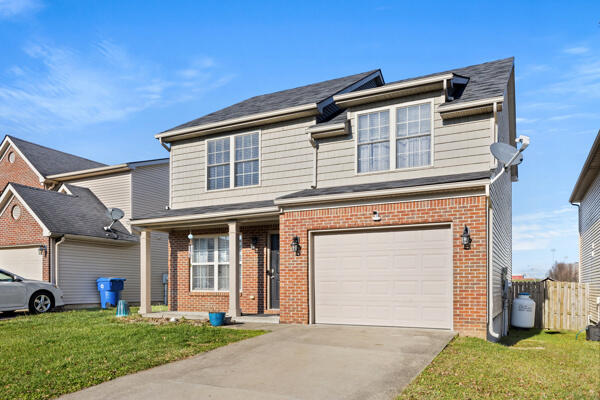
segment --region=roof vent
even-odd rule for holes
[[[466,87],[470,78],[456,75],[449,81],[449,87],[447,88],[447,92],[446,96],[448,101],[452,101],[458,98],[460,98]]]

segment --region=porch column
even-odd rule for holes
[[[152,312],[151,305],[151,232],[147,230],[142,230],[140,238],[140,290],[141,288],[140,297],[140,305],[139,314],[145,314]]]
[[[232,221],[228,223],[229,231],[229,313],[231,317],[237,317],[241,315],[239,294],[240,286],[238,281],[239,271],[239,263],[238,256],[239,252],[238,235],[239,235],[238,228],[238,221]]]

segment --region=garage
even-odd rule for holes
[[[43,257],[38,253],[38,246],[33,247],[5,248],[0,249],[0,268],[16,274],[25,278],[38,280],[42,280],[42,261]]]
[[[314,323],[411,327],[452,329],[453,289],[452,237],[450,226],[414,229],[346,231],[317,234],[313,236],[314,264]]]

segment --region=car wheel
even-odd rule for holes
[[[38,314],[45,313],[51,310],[54,306],[54,300],[52,296],[49,292],[41,291],[33,294],[30,299],[29,304],[29,309],[30,313],[34,314]]]

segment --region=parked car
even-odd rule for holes
[[[11,312],[21,309],[28,309],[32,313],[37,314],[49,312],[56,307],[64,306],[63,293],[57,286],[47,282],[34,280],[29,280],[4,270],[0,269],[0,312]]]

